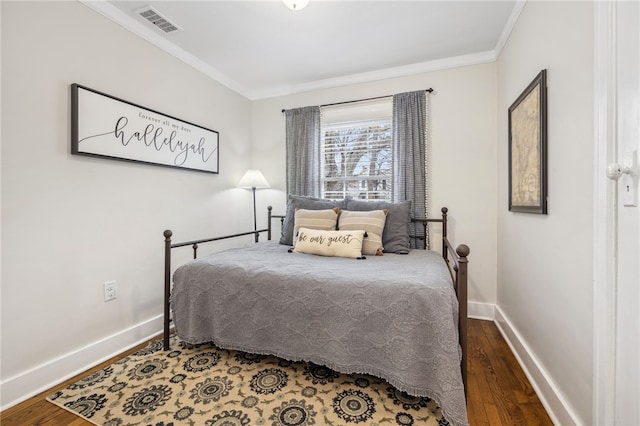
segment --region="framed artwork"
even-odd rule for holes
[[[71,84],[71,154],[91,156],[185,169],[217,174],[219,167],[219,133],[206,128],[123,100],[77,84]]]
[[[515,212],[547,214],[547,100],[546,69],[540,72],[509,108],[508,112],[509,186],[509,210]]]

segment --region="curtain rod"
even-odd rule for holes
[[[320,105],[320,107],[326,107],[339,105],[353,103],[357,102],[361,102],[380,99],[387,98],[394,95],[388,95],[386,96],[381,96],[363,99],[346,101],[334,103]],[[431,88],[427,88],[429,89],[425,89],[426,92],[431,93],[435,90]],[[282,109],[281,111],[283,114],[286,110],[287,109]]]

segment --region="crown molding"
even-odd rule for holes
[[[77,0],[77,1],[109,19],[161,49],[216,81],[234,91],[250,99],[250,92],[248,89],[190,53],[177,46],[154,29],[148,28],[140,22],[126,14],[105,0]]]
[[[494,62],[497,58],[493,50],[478,53],[436,60],[362,73],[345,76],[278,88],[252,92],[252,100],[262,99],[318,90],[376,81],[407,76],[472,65]]]
[[[500,55],[511,33],[514,28],[521,13],[525,5],[527,0],[517,0],[507,21],[499,39],[494,49],[494,54],[497,59]]]

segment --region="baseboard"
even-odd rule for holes
[[[159,334],[163,326],[163,315],[159,315],[122,331],[92,343],[82,348],[61,356],[17,375],[9,378],[0,383],[1,392],[0,412],[51,388],[113,357],[146,341]]]
[[[1,393],[1,401],[0,412],[5,410],[103,362],[159,334],[163,324],[162,314],[134,326],[33,368],[18,375],[11,377],[0,383]],[[494,304],[475,302],[468,302],[468,314],[470,318],[495,321],[500,331],[510,347],[549,414],[555,424],[577,424],[576,417],[568,407],[566,402],[517,331],[498,307]]]
[[[473,302],[469,301],[467,307],[468,311],[467,314],[468,318],[494,321],[495,317],[495,311],[496,305],[487,303]]]
[[[580,423],[577,416],[552,380],[550,376],[536,357],[526,342],[497,305],[495,308],[495,322],[502,335],[511,349],[554,424],[559,425],[579,425]]]

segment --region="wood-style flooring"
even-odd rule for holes
[[[468,325],[468,374],[467,407],[470,426],[526,425],[531,426],[553,424],[520,366],[495,324],[489,321],[469,320]]]
[[[553,425],[550,419],[512,353],[493,322],[477,320],[468,320],[468,361],[469,365],[467,402],[469,422],[471,426]],[[92,424],[46,401],[45,397],[57,390],[65,387],[91,372],[98,370],[139,349],[135,348],[86,372],[9,409],[0,414],[0,426],[39,425],[56,426],[60,425],[71,426],[84,426]]]

